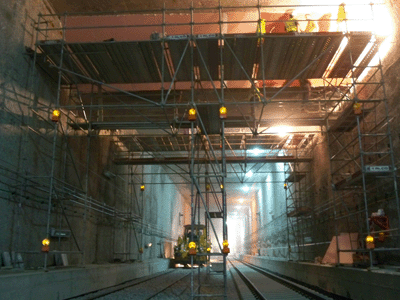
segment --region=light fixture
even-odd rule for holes
[[[248,186],[244,186],[243,188],[242,186],[242,190],[245,192],[248,192],[250,188]]]
[[[230,253],[229,244],[227,240],[224,240],[223,243],[223,247],[222,251],[225,255],[226,254]]]
[[[253,174],[253,173],[250,169],[246,174],[247,177],[251,177]]]
[[[145,185],[143,183],[140,188],[142,192],[143,191],[145,190]]]
[[[189,255],[196,255],[196,243],[192,241],[193,242],[190,242],[188,246],[189,246]]]
[[[46,238],[42,240],[42,246],[41,251],[44,252],[49,252],[50,248],[49,250],[50,240],[47,238]]]
[[[192,109],[189,109],[188,116],[188,120],[191,121],[195,121],[197,116],[196,115],[196,110],[194,108],[190,108]]]
[[[267,133],[276,134],[277,134],[281,137],[282,137],[286,136],[289,132],[293,131],[293,128],[289,126],[279,126],[277,127],[272,127],[267,130]]]
[[[366,237],[366,242],[369,243],[373,243],[374,241],[374,240],[373,236],[369,235]]]
[[[52,119],[51,117],[52,122],[53,122],[57,123],[59,120],[60,115],[60,111],[56,109],[52,112]]]
[[[248,150],[248,152],[250,152],[252,154],[257,156],[262,154],[262,153],[265,151],[257,148],[254,149]]]
[[[220,106],[219,113],[220,119],[226,119],[227,117],[227,108],[223,106],[221,108]]]
[[[375,248],[374,237],[370,235],[369,234],[366,238],[366,248],[369,249],[373,249]]]

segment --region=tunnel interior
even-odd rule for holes
[[[34,270],[98,264],[123,264],[188,256],[191,241],[195,242],[197,253],[226,265],[227,258],[260,257],[271,261],[300,262],[365,269],[398,266],[400,244],[398,231],[400,218],[397,166],[399,162],[398,79],[397,4],[362,1],[332,1],[323,5],[313,1],[256,1],[242,6],[234,1],[167,2],[153,6],[135,1],[91,1],[66,5],[64,1],[31,0],[19,7],[4,6],[4,22],[0,38],[10,41],[0,56],[1,141],[0,206],[2,210],[0,244],[3,267]],[[288,32],[290,14],[297,20],[296,31]],[[193,234],[198,225],[204,225],[200,232]]]

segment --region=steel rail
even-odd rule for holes
[[[228,260],[229,262],[233,268],[237,273],[241,279],[249,289],[256,299],[267,300],[267,298],[262,295],[261,291],[259,291],[255,285],[236,267],[229,258]]]
[[[143,283],[153,280],[162,276],[167,275],[176,271],[177,270],[168,270],[170,271],[162,272],[160,275],[159,273],[154,276],[151,275],[146,277],[142,279],[137,279],[129,280],[119,284],[117,284],[113,286],[100,289],[87,293],[72,297],[65,299],[66,300],[78,299],[91,300],[100,298],[105,296],[134,286]],[[182,276],[178,281],[182,279],[183,278]],[[187,274],[184,277],[185,277],[189,274]],[[176,282],[172,283],[175,284]]]

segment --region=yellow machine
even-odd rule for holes
[[[208,256],[204,254],[210,251],[211,245],[207,240],[207,234],[205,225],[194,225],[193,241],[196,245],[196,255],[193,256],[194,260],[194,264],[202,265],[206,263]],[[175,255],[174,263],[179,264],[186,265],[191,263],[191,258],[189,254],[189,243],[192,242],[191,237],[191,225],[184,225],[184,235],[178,238],[177,244],[174,248],[174,257]]]

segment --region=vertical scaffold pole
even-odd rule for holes
[[[226,211],[226,200],[225,185],[226,167],[225,148],[224,121],[222,118],[221,125],[221,131],[222,153],[221,152],[222,160],[222,190],[221,188],[222,196],[222,201],[223,209],[222,207],[223,221],[223,240],[227,240]],[[224,77],[223,54],[223,44],[224,40],[222,30],[222,12],[221,1],[219,1],[219,19],[220,41],[220,69],[221,79],[220,83],[221,87],[221,100],[223,106],[224,104]],[[223,253],[223,266],[224,288],[224,299],[227,299],[227,284],[226,269],[227,255]]]
[[[89,120],[87,137],[86,160],[86,165],[85,184],[84,213],[83,234],[82,232],[83,237],[82,242],[82,250],[81,259],[82,259],[81,263],[84,267],[85,263],[85,247],[86,243],[87,221],[88,208],[89,186],[89,181],[90,159],[90,154],[91,132],[92,128],[91,125],[92,117],[93,109],[92,111],[93,101],[93,86],[92,84],[91,101],[89,116]],[[100,85],[97,90],[101,89]],[[113,244],[113,251],[114,249],[114,242]]]
[[[191,185],[191,234],[190,241],[194,241],[194,224],[195,220],[194,209],[194,204],[195,199],[194,190],[194,181],[196,180],[194,174],[195,147],[194,122],[193,120],[191,123],[191,163],[190,167]],[[194,106],[194,52],[193,45],[194,47],[193,32],[193,2],[191,2],[190,11],[191,15],[190,34],[190,47],[191,53],[190,51],[191,59],[191,105]],[[193,268],[194,259],[193,255],[190,255],[191,259],[191,299],[194,299],[194,266]]]
[[[195,148],[195,142],[194,127],[194,123],[192,120],[191,125],[191,161],[190,166],[191,188],[191,232],[190,241],[193,241],[194,227],[194,217],[195,219],[194,212],[194,181],[195,179],[194,174],[194,170]],[[193,255],[190,255],[191,259],[191,299],[194,299],[194,276],[193,259]]]
[[[222,130],[221,134],[222,142],[222,154],[221,152],[222,158],[222,194],[223,214],[223,241],[228,240],[227,229],[227,212],[225,184],[226,170],[225,144],[224,123],[224,119],[222,119],[221,130]],[[227,299],[227,254],[223,254],[223,266],[224,286],[224,299]]]
[[[161,35],[162,46],[161,61],[162,59],[161,68],[162,66],[161,73],[161,103],[164,103],[164,87],[165,59],[165,2],[163,3],[162,16],[162,37]]]
[[[52,154],[52,158],[50,175],[50,182],[48,203],[47,216],[46,234],[46,238],[49,238],[50,234],[51,209],[52,205],[52,199],[54,179],[56,154],[57,145],[58,122],[54,123],[53,145]],[[62,31],[61,49],[60,56],[60,61],[58,75],[58,87],[55,108],[59,108],[60,105],[62,72],[61,70],[63,66],[63,59],[65,39],[66,16],[66,12],[64,15],[64,25]],[[46,251],[44,259],[44,271],[47,271],[48,254]]]

